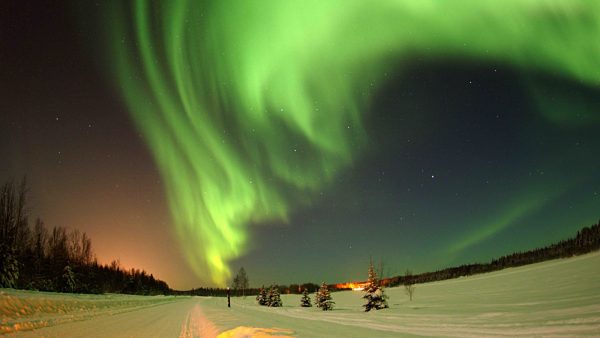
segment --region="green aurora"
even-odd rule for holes
[[[369,142],[363,123],[363,112],[377,89],[385,85],[385,74],[402,72],[411,59],[418,57],[433,60],[455,58],[500,62],[514,67],[569,78],[593,88],[600,86],[600,44],[594,43],[600,35],[600,1],[563,1],[519,0],[491,1],[351,1],[215,1],[208,4],[198,1],[179,0],[153,3],[137,0],[128,7],[115,3],[105,12],[101,21],[107,30],[107,57],[132,117],[142,133],[160,169],[177,233],[189,264],[202,279],[209,275],[212,283],[223,286],[230,276],[229,263],[244,254],[248,247],[249,225],[285,219],[300,206],[310,204],[315,192],[328,184],[339,171],[354,162]],[[558,187],[547,192],[546,198],[513,208],[508,201],[504,219],[491,220],[479,231],[469,235],[448,250],[459,251],[490,236],[557,195],[566,188]],[[553,106],[542,111],[551,122],[563,124],[576,123],[571,111]],[[536,84],[531,82],[532,97],[536,97]]]

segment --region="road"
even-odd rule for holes
[[[267,323],[259,318],[262,316],[250,307],[232,302],[233,308],[227,308],[225,298],[183,297],[177,301],[138,308],[113,314],[103,314],[89,318],[31,330],[12,333],[7,335],[11,337],[156,337],[180,337],[184,338],[201,337],[246,337],[250,336],[267,337],[274,335],[278,337],[289,337],[290,330],[271,328],[260,328],[252,326],[239,326],[240,323]],[[271,318],[267,322],[271,324],[278,321]]]
[[[305,337],[331,337],[340,334],[345,337],[365,337],[373,334],[372,328],[360,327],[360,320],[353,319],[350,325],[342,316],[331,313],[324,313],[313,308],[308,313],[290,300],[286,308],[272,308],[255,306],[253,297],[244,298],[232,298],[232,306],[228,309],[225,298],[195,297],[183,297],[174,301],[148,306],[138,307],[123,311],[118,309],[111,314],[106,312],[90,317],[80,317],[72,321],[66,320],[50,326],[10,333],[9,337],[176,337],[189,338],[196,337],[211,338],[254,337],[265,338],[269,337],[288,338],[300,336]],[[379,331],[379,337],[396,337],[398,333]],[[290,295],[295,302],[299,296]]]
[[[199,313],[198,300],[187,298],[176,302],[147,307],[113,315],[104,315],[85,320],[77,321],[39,329],[32,331],[24,331],[13,335],[16,337],[179,337],[215,337],[217,333],[215,327],[196,319],[192,320],[192,314]]]

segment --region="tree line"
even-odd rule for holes
[[[217,297],[227,297],[227,288],[211,287],[200,287],[198,288],[194,288],[190,290],[172,290],[172,294],[177,295],[208,296]],[[301,294],[305,289],[312,293],[317,291],[320,287],[320,286],[314,283],[305,283],[303,284],[279,285],[274,286],[280,294]],[[231,294],[234,296],[257,296],[262,288],[245,288],[242,295],[242,290],[233,288]],[[334,285],[330,285],[329,288],[334,288]]]
[[[494,259],[488,263],[467,264],[456,267],[447,268],[432,272],[428,272],[414,275],[409,273],[403,276],[399,276],[386,279],[381,282],[387,286],[410,285],[455,278],[464,276],[495,271],[511,267],[516,267],[545,261],[560,258],[565,258],[588,253],[600,249],[600,220],[598,223],[582,229],[578,231],[574,237],[544,247],[522,252],[517,252]]]
[[[47,228],[42,220],[38,218],[30,227],[27,206],[27,188],[24,179],[20,185],[9,182],[0,187],[0,287],[5,287],[44,291],[87,293],[120,293],[150,295],[157,294],[167,294],[170,290],[166,282],[157,279],[143,270],[122,268],[117,259],[109,264],[99,264],[92,250],[92,242],[85,232],[56,226],[51,229]]]

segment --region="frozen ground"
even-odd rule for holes
[[[71,295],[18,291],[2,289],[0,295],[1,331],[16,337],[284,337],[377,337],[444,336],[479,337],[486,336],[561,336],[600,335],[600,252],[583,256],[547,262],[486,274],[446,281],[417,285],[414,300],[410,303],[402,288],[391,288],[386,291],[389,296],[390,309],[365,313],[361,309],[361,292],[351,291],[332,293],[337,308],[329,313],[315,308],[299,308],[300,295],[283,295],[284,308],[268,308],[257,306],[253,298],[232,299],[232,307],[228,309],[224,298],[191,297],[147,297],[112,295],[101,296]]]

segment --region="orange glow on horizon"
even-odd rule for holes
[[[364,290],[364,289],[368,283],[368,282],[364,281],[366,282],[351,282],[335,284],[336,289],[351,289],[354,291],[360,291]],[[390,278],[385,278],[380,280],[380,285],[383,286],[387,286],[390,284],[391,280]]]
[[[364,289],[364,288],[367,284],[367,282],[350,282],[346,283],[342,283],[336,284],[336,288],[339,289],[351,289],[354,291],[360,291]]]

